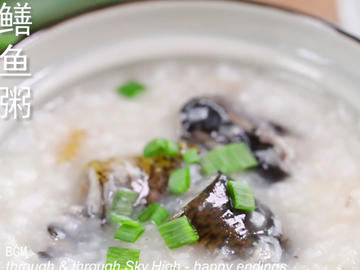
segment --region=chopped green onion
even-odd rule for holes
[[[149,142],[145,147],[143,153],[143,155],[147,157],[151,157],[156,156],[162,153],[163,153],[163,149],[165,148],[165,140],[160,138],[156,138]]]
[[[169,217],[169,212],[164,207],[160,206],[159,206],[152,215],[151,218],[152,222],[153,220],[156,225],[159,225]]]
[[[197,233],[193,228],[189,222],[186,216],[182,216],[182,217],[174,219],[157,227],[167,246],[171,249],[177,248],[181,246],[195,242],[200,238]]]
[[[129,190],[119,190],[115,191],[112,203],[110,207],[110,215],[115,214],[121,216],[130,216],[132,213],[133,209],[133,205],[138,195],[134,192]]]
[[[157,202],[154,202],[150,204],[138,214],[137,219],[141,222],[145,222],[151,220],[157,225],[161,224],[162,222],[168,218],[169,214],[167,210],[163,207],[158,204]]]
[[[160,154],[165,154],[169,156],[175,156],[178,154],[179,150],[178,145],[174,142],[164,138],[156,138],[151,141],[146,145],[144,149],[143,154],[145,157],[152,157],[156,156]]]
[[[241,182],[233,181],[228,181],[227,184],[227,191],[231,198],[233,206],[236,209],[248,211],[251,211],[255,209],[255,201],[252,190],[251,189],[247,184]]]
[[[184,192],[189,188],[190,184],[190,172],[189,168],[182,168],[175,170],[170,174],[168,184],[169,189],[172,194],[179,194]]]
[[[127,267],[127,263],[130,262],[132,263],[128,265],[135,265],[139,260],[140,250],[136,249],[121,248],[115,247],[109,247],[107,251],[106,258],[106,265],[110,265],[114,266],[110,269],[119,270],[130,269]],[[117,265],[121,265],[118,268]],[[108,270],[107,266],[105,270]]]
[[[185,162],[185,163],[189,164],[196,163],[200,161],[200,157],[199,157],[197,149],[193,148],[191,148],[187,150],[183,153],[183,158]]]
[[[176,142],[170,141],[171,140],[166,140],[165,146],[164,153],[169,156],[176,156],[179,152],[179,148]]]
[[[140,236],[145,230],[143,227],[135,227],[128,225],[124,225],[121,225],[117,230],[114,236],[114,238],[127,242],[129,242],[134,243]]]
[[[126,97],[131,98],[144,91],[145,90],[145,86],[135,81],[127,81],[127,82],[118,87],[117,92],[122,95]]]
[[[137,219],[141,222],[145,222],[151,219],[151,217],[155,211],[159,206],[160,205],[156,202],[152,202],[138,214]]]
[[[138,227],[141,226],[141,223],[126,216],[119,215],[115,213],[110,213],[110,217],[113,222],[118,224],[127,225],[134,227]]]
[[[216,166],[212,160],[213,158],[211,153],[207,153],[203,158],[202,157],[201,164],[203,171],[205,174],[209,174],[218,170],[217,166]]]
[[[242,143],[231,143],[224,146],[218,147],[210,151],[202,158],[201,162],[204,172],[208,174],[218,170],[224,173],[230,173],[236,171],[238,171],[257,166],[258,164],[251,151],[246,144]]]

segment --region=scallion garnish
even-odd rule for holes
[[[179,194],[184,192],[189,188],[190,184],[190,172],[189,168],[185,167],[186,168],[182,168],[175,170],[170,174],[168,184],[169,189],[172,194]]]
[[[145,90],[145,86],[135,81],[131,80],[132,81],[128,81],[118,87],[117,92],[122,95],[128,98],[131,98],[144,91]]]
[[[199,157],[197,149],[193,148],[191,148],[187,150],[183,153],[183,158],[185,163],[189,164],[196,163],[200,161],[200,157]]]
[[[177,143],[170,140],[166,140],[164,151],[165,154],[169,156],[176,156],[179,152],[179,148]]]
[[[127,225],[134,227],[138,227],[141,226],[141,223],[137,222],[139,221],[134,220],[129,217],[121,215],[119,215],[115,213],[110,213],[110,217],[113,222],[118,224]]]
[[[247,184],[240,182],[234,181],[230,181],[230,179],[227,183],[227,191],[231,198],[232,204],[235,209],[243,210],[247,211],[251,211],[255,209],[255,201],[252,190],[251,189]]]
[[[151,203],[138,214],[137,219],[141,222],[145,222],[150,220],[154,221],[155,224],[158,225],[168,218],[169,214],[167,210],[163,207],[158,204],[157,202],[152,202],[154,203]]]
[[[132,213],[133,209],[133,205],[138,195],[134,192],[129,190],[116,190],[114,194],[112,203],[110,207],[110,217],[115,214],[119,216],[130,216]]]
[[[170,221],[158,226],[158,229],[167,246],[171,249],[177,248],[181,246],[195,242],[200,238],[197,233],[193,228],[189,222],[186,216],[182,216],[182,217],[174,219]]]
[[[129,225],[123,224],[125,225],[121,225],[117,230],[114,236],[115,239],[118,239],[123,241],[128,242],[134,243],[140,236],[145,230],[143,227],[139,226],[140,227],[134,227]]]
[[[257,166],[257,162],[252,153],[246,144],[242,143],[231,143],[224,146],[218,147],[210,151],[202,158],[201,163],[203,169],[205,173],[209,174],[215,171],[220,171],[224,173],[228,173],[238,171]]]
[[[175,156],[178,154],[179,150],[178,145],[174,142],[170,140],[163,138],[156,138],[151,141],[146,145],[144,149],[143,154],[145,157],[152,157],[156,156],[160,154],[164,154],[170,156]]]
[[[137,219],[141,222],[145,222],[151,219],[151,217],[155,211],[159,206],[160,205],[156,202],[152,202],[138,214]]]
[[[154,212],[152,215],[150,219],[157,225],[159,225],[169,217],[169,213],[165,207],[159,206]]]
[[[139,261],[140,250],[136,249],[121,248],[115,247],[109,247],[107,251],[106,258],[106,264],[116,266],[118,263],[120,266],[119,268],[115,267],[114,266],[114,270],[118,270],[128,269],[128,267],[126,266],[128,262],[132,262],[131,265],[135,265],[135,263]]]

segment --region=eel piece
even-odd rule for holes
[[[141,156],[137,156],[123,159],[117,158],[113,158],[106,161],[93,161],[89,163],[86,171],[87,175],[86,208],[85,214],[90,217],[94,217],[99,218],[106,222],[106,212],[112,201],[113,194],[117,189],[126,188],[134,191],[139,195],[134,206],[143,205],[156,201],[163,195],[167,194],[167,184],[170,172],[180,166],[181,160],[180,156],[170,157],[164,155],[160,155],[152,158],[149,158]]]
[[[244,259],[248,259],[252,257],[256,260],[262,260],[279,261],[282,255],[281,238],[281,228],[280,223],[269,209],[257,200],[255,210],[249,212],[238,210],[233,208],[226,191],[226,185],[227,179],[225,175],[218,174],[213,182],[183,208],[182,214],[186,216],[197,231],[200,237],[199,243],[211,251],[220,250],[226,251],[228,254],[238,256]]]
[[[260,165],[256,170],[264,179],[271,183],[283,180],[289,175],[283,168],[281,161],[285,158],[286,152],[276,143],[274,138],[278,136],[285,136],[291,134],[289,130],[279,124],[257,118],[251,117],[246,113],[231,105],[220,97],[199,97],[191,100],[183,106],[180,115],[182,126],[182,137],[190,143],[199,144],[204,150],[209,150],[219,145],[234,142],[243,142],[247,144],[254,154]]]
[[[48,225],[47,231],[54,243],[42,251],[38,252],[39,258],[46,260],[54,259],[60,256],[77,252],[77,243],[87,242],[91,238],[92,232],[101,228],[103,224],[107,223],[107,211],[111,204],[114,192],[118,189],[129,189],[135,191],[138,195],[137,199],[134,206],[146,204],[159,199],[159,197],[167,193],[167,185],[168,177],[171,171],[179,166],[181,161],[180,156],[174,157],[167,157],[162,155],[152,158],[147,158],[142,156],[138,156],[126,158],[113,158],[103,161],[91,161],[87,166],[85,170],[86,184],[84,192],[85,198],[85,207],[76,208],[73,213],[58,217],[58,220]]]

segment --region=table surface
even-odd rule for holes
[[[337,14],[336,9],[336,0],[252,0],[255,2],[261,2],[279,6],[289,8],[293,10],[301,11],[324,19],[331,22],[336,23],[338,22]]]

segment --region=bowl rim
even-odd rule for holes
[[[66,22],[71,21],[80,17],[86,15],[104,10],[108,8],[121,6],[126,5],[133,5],[141,3],[150,2],[156,2],[153,0],[121,0],[121,2],[100,4],[101,5],[90,8],[80,12],[58,20],[48,24],[41,28],[31,33],[31,35],[27,37],[23,38],[12,44],[13,46],[18,47],[39,36],[51,29]],[[271,9],[284,12],[291,14],[303,16],[304,18],[312,20],[322,24],[330,29],[335,30],[339,34],[345,37],[354,41],[360,46],[360,38],[350,33],[345,30],[340,26],[317,16],[313,15],[293,9],[281,6],[272,5],[272,4],[248,0],[220,0],[237,4],[246,4],[255,6],[267,9]],[[158,2],[161,1],[169,3],[169,0],[157,0]],[[213,2],[213,0],[205,0],[209,2]],[[196,1],[198,0],[191,0]]]

